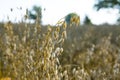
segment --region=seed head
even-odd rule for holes
[[[67,25],[65,21],[64,20],[62,27],[63,25],[63,29],[66,29]]]

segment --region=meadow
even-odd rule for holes
[[[61,26],[55,27],[49,26],[51,25],[46,26],[42,26],[37,23],[35,24],[26,23],[22,22],[18,24],[14,24],[10,22],[6,22],[8,23],[0,23],[0,80],[120,80],[120,30],[120,26],[118,25],[98,25],[100,26],[93,25],[67,26],[65,22],[62,23]]]

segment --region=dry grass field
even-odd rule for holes
[[[61,27],[41,26],[38,24],[29,24],[25,23],[13,24],[10,22],[6,23],[0,23],[0,80],[120,80],[120,30],[120,26],[116,25],[103,25],[97,26],[93,25],[75,26],[70,26],[72,27],[66,26],[64,22]]]

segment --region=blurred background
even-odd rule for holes
[[[41,21],[43,25],[52,24],[50,25],[55,25],[57,21],[65,16],[70,13],[75,13],[79,15],[81,20],[81,24],[84,24],[86,19],[89,21],[90,21],[90,23],[98,25],[107,23],[108,24],[118,24],[120,14],[120,1],[118,0],[85,0],[52,0],[9,0],[1,0],[0,3],[0,21],[3,22],[10,20],[14,22],[18,22],[22,20],[23,17],[20,16],[24,16],[26,12],[26,9],[30,10],[33,13],[35,13],[33,9],[33,6],[36,6],[41,8]]]

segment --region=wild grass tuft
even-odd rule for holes
[[[49,26],[51,25],[45,26],[41,26],[38,22],[37,20],[35,24],[27,23],[26,24],[27,14],[24,21],[18,24],[13,24],[13,23],[9,21],[10,22],[0,24],[0,80],[119,80],[120,70],[120,27],[118,26],[109,26],[105,25],[101,26],[97,26],[93,25],[76,27],[78,25],[72,25],[71,27],[67,25],[65,21],[58,21],[58,22],[55,27]],[[73,23],[73,24],[79,22],[77,19],[72,19]]]

